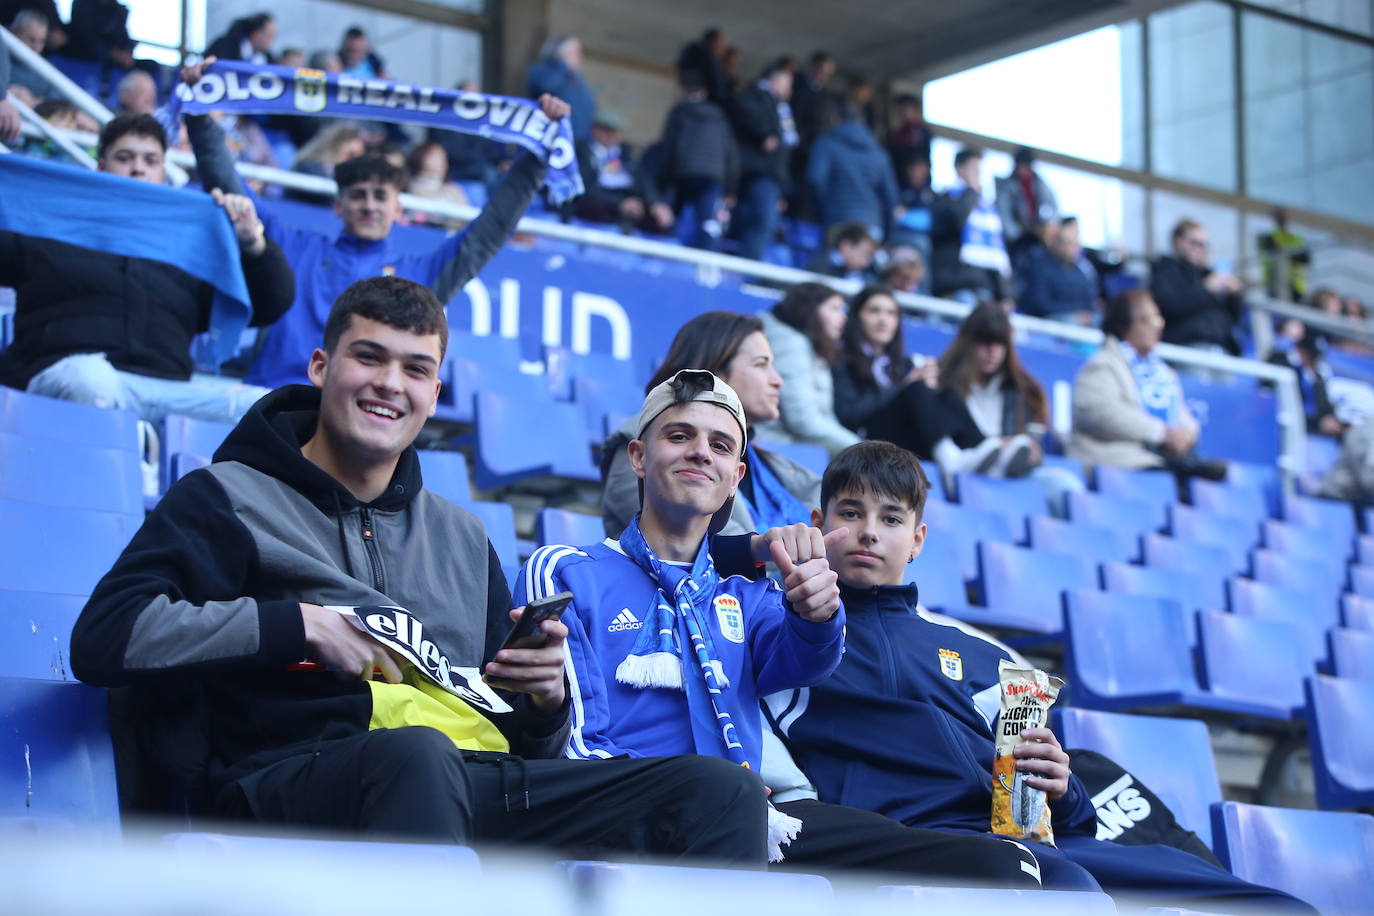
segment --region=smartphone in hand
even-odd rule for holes
[[[529,602],[526,606],[521,616],[514,624],[498,650],[537,648],[542,647],[547,640],[547,635],[541,631],[541,624],[546,620],[558,620],[574,598],[572,592],[564,591],[548,597]]]

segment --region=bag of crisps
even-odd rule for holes
[[[1050,710],[1064,682],[1035,668],[1022,667],[1004,659],[999,662],[1000,710],[995,730],[995,751],[993,764],[991,829],[994,833],[1054,846],[1050,812],[1045,791],[1027,784],[1026,775],[1017,771],[1013,751],[1018,745],[1032,743],[1021,740],[1020,734],[1024,729],[1046,726]]]

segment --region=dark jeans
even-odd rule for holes
[[[732,221],[742,257],[760,260],[774,237],[778,219],[778,206],[781,195],[781,188],[776,178],[765,175],[754,175],[745,179],[741,191],[739,201],[734,211]]]
[[[984,438],[963,401],[956,393],[948,389],[933,391],[921,381],[914,381],[900,387],[869,417],[866,427],[869,438],[891,442],[908,450],[924,460],[934,459],[933,448],[943,438],[950,437],[959,448],[976,447]]]
[[[528,760],[512,756],[459,751],[441,732],[423,726],[378,730],[321,743],[315,751],[287,758],[226,786],[219,795],[218,815],[267,823],[363,832],[385,838],[452,843],[530,843],[582,858],[643,854],[684,858],[703,863],[762,867],[766,861],[767,817],[763,787],[756,774],[718,758],[695,756],[594,761]]]
[[[677,179],[674,184],[674,209],[678,219],[678,238],[683,244],[712,251],[719,250],[722,232],[717,215],[723,203],[723,185],[718,179],[700,176],[685,176]],[[692,219],[686,219],[684,215],[689,205],[692,209]]]

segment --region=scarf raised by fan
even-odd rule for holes
[[[203,193],[172,188],[114,175],[11,154],[0,156],[0,229],[126,257],[140,258],[169,264],[211,285],[215,289],[206,344],[215,364],[233,355],[251,316],[250,299],[242,270],[239,245],[225,212]]]
[[[706,607],[716,595],[719,581],[704,538],[690,570],[660,560],[644,539],[637,514],[619,540],[622,549],[659,587],[634,648],[616,669],[617,680],[633,687],[679,689],[686,693],[695,750],[702,755],[721,756],[738,765],[758,769],[758,754],[751,762],[723,699],[729,682],[715,653]],[[769,861],[782,861],[781,847],[794,839],[802,825],[799,819],[786,815],[769,805]],[[683,657],[681,646],[691,646],[693,664]]]
[[[207,68],[201,80],[191,87],[179,84],[162,116],[172,137],[182,113],[203,114],[214,110],[239,113],[306,115],[421,124],[480,136],[496,142],[515,144],[535,155],[548,166],[546,185],[551,204],[557,205],[582,194],[584,190],[577,163],[570,119],[549,120],[534,101],[480,93],[424,87],[382,79],[362,79],[346,74],[219,60]]]

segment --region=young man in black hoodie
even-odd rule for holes
[[[124,703],[139,755],[175,773],[181,804],[200,814],[446,842],[533,842],[579,854],[645,852],[751,865],[764,863],[766,832],[764,794],[756,775],[718,759],[697,757],[579,762],[556,759],[567,744],[569,709],[563,671],[564,625],[545,620],[542,648],[500,649],[504,634],[523,609],[513,609],[500,565],[479,520],[424,489],[413,441],[436,404],[447,331],[442,305],[426,288],[400,278],[376,277],[352,284],[336,302],[308,371],[314,386],[286,386],[263,398],[231,433],[210,467],[190,474],[171,488],[89,600],[72,634],[72,669],[88,684],[136,688]]]
[[[721,107],[710,101],[699,74],[689,71],[681,76],[683,99],[669,112],[664,129],[657,175],[660,185],[671,193],[680,230],[678,239],[691,246],[712,250],[718,249],[723,234],[722,217],[728,201],[734,194],[739,172],[739,156],[729,123]],[[694,219],[691,223],[680,222],[689,203],[693,207]]]

